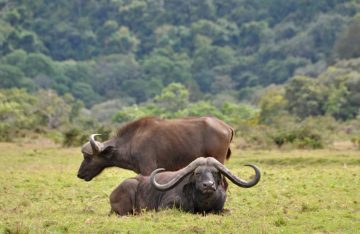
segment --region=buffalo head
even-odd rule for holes
[[[93,138],[98,134],[92,134],[89,138],[89,142],[83,145],[82,150],[83,155],[84,159],[78,171],[78,177],[85,180],[85,181],[89,181],[102,172],[103,169],[107,167],[112,166],[112,160],[114,148],[110,141],[103,143],[97,141]]]
[[[150,179],[152,184],[156,189],[161,191],[165,191],[169,190],[173,188],[178,184],[186,177],[190,174],[189,180],[190,183],[194,183],[196,190],[204,194],[210,194],[216,191],[222,179],[222,175],[226,177],[235,184],[241,187],[245,188],[249,188],[255,185],[259,182],[260,178],[260,171],[255,165],[249,164],[244,165],[251,167],[255,170],[255,176],[252,180],[248,182],[241,179],[232,174],[226,167],[215,159],[210,157],[206,158],[201,157],[195,160],[186,167],[178,171],[174,177],[168,182],[164,184],[160,184],[156,181],[155,176],[158,173],[166,169],[161,168],[156,170],[151,173]]]

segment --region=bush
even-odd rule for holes
[[[234,142],[239,142],[241,143],[237,144],[237,148],[246,149],[244,148],[259,149],[271,149],[273,145],[273,140],[269,137],[270,135],[269,131],[271,131],[271,127],[264,125],[254,125],[247,123],[243,123],[239,125],[238,125],[236,129],[236,133],[235,136],[242,138],[239,140],[234,140]]]
[[[72,146],[76,146],[79,145],[80,134],[81,134],[80,130],[77,128],[70,128],[69,130],[64,133],[64,137],[63,146],[68,147]]]
[[[280,148],[285,144],[291,144],[297,148],[307,148],[316,149],[323,148],[324,144],[323,134],[320,134],[322,126],[315,124],[319,121],[311,121],[309,118],[299,123],[295,122],[288,122],[283,125],[278,125],[278,128],[273,129],[273,134],[269,137],[271,137],[275,145],[276,145]]]
[[[360,150],[360,136],[355,136],[351,138],[351,142]]]
[[[264,149],[270,149],[275,146],[279,148],[285,147],[289,148],[314,149],[323,148],[327,140],[330,143],[329,137],[336,128],[333,121],[336,121],[332,118],[319,117],[313,118],[308,118],[300,122],[291,116],[287,115],[279,117],[270,125],[266,125],[252,124],[249,122],[244,121],[236,126],[236,136],[241,138],[237,147],[241,148]],[[331,129],[326,131],[323,129]]]
[[[76,146],[80,146],[87,142],[91,134],[95,134],[93,132],[91,133],[87,131],[84,131],[76,127],[71,127],[71,128],[64,132],[64,135],[63,146],[68,147]],[[99,141],[103,141],[108,140],[110,136],[111,130],[108,129],[101,125],[102,126],[97,127],[95,133],[100,134],[97,138]]]

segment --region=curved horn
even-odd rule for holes
[[[252,187],[258,183],[261,177],[261,173],[259,168],[256,166],[252,164],[245,164],[245,166],[247,166],[252,167],[255,171],[255,178],[252,180],[248,182],[241,179],[232,174],[229,169],[228,169],[222,164],[216,160],[214,159],[212,163],[213,163],[216,168],[224,175],[235,184],[239,186],[244,188],[248,188]]]
[[[95,136],[100,135],[102,134],[92,134],[91,136],[90,134],[89,141],[90,143],[94,154],[97,154],[101,152],[101,147],[98,145],[100,145],[99,142],[98,143],[95,139],[94,140]]]
[[[197,167],[201,165],[206,164],[206,158],[202,157],[200,157],[195,160],[189,164],[189,165],[182,169],[177,171],[173,179],[168,182],[164,184],[159,184],[156,180],[155,178],[156,174],[162,171],[166,170],[162,168],[154,170],[151,174],[150,177],[151,184],[158,190],[162,191],[166,191],[171,189],[175,187],[178,184],[189,174],[194,171]]]

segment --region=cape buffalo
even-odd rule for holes
[[[89,181],[96,176],[105,168],[114,166],[131,170],[142,175],[148,175],[157,168],[164,168],[167,170],[174,171],[182,168],[195,159],[196,155],[205,157],[215,155],[217,160],[222,163],[230,157],[231,152],[229,146],[233,136],[233,131],[231,127],[222,121],[214,117],[198,117],[167,120],[155,117],[147,117],[131,122],[120,128],[115,137],[102,143],[95,140],[94,138],[97,134],[91,135],[89,141],[82,148],[84,159],[78,171],[78,177],[87,181]]]
[[[211,157],[206,158],[202,157],[196,159],[186,167],[174,172],[160,172],[165,169],[157,169],[149,176],[138,175],[137,177],[128,179],[123,182],[111,193],[110,198],[111,211],[119,215],[136,214],[140,212],[144,209],[157,211],[162,209],[175,207],[187,212],[196,213],[201,213],[218,212],[222,211],[226,198],[226,194],[223,182],[224,180],[223,175],[240,187],[248,188],[257,184],[260,179],[260,170],[254,165],[249,164],[245,166],[251,166],[255,171],[255,177],[249,182],[243,181],[235,176],[223,165],[215,159]]]

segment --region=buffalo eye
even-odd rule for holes
[[[88,162],[91,161],[91,157],[89,155],[85,154],[84,156],[84,160]]]

